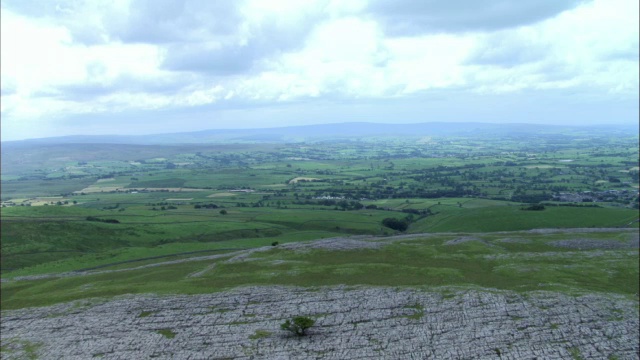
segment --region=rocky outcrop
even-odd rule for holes
[[[2,311],[2,359],[19,359],[34,355],[44,359],[86,359],[90,358],[119,359],[159,358],[164,359],[502,359],[608,359],[638,359],[638,299],[607,294],[587,294],[575,296],[551,292],[520,293],[501,291],[455,288],[427,290],[341,286],[309,289],[286,287],[249,287],[213,294],[185,296],[129,296],[108,300],[85,300],[42,308]],[[297,337],[281,330],[279,325],[286,319],[298,315],[313,317],[317,321],[305,337]]]

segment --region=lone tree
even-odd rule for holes
[[[285,322],[281,324],[281,329],[290,331],[298,336],[304,336],[306,330],[315,324],[315,320],[307,317],[301,316],[297,316],[290,320],[286,320]]]

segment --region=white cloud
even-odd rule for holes
[[[429,89],[454,87],[466,85],[466,70],[462,64],[469,52],[474,41],[474,35],[459,35],[437,34],[411,38],[390,39],[386,42],[392,58],[389,62],[389,72],[393,81],[404,88],[403,93],[409,94],[415,92]]]
[[[561,88],[597,88],[605,95],[612,93],[628,96],[637,96],[638,90],[637,76],[638,72],[637,50],[638,46],[638,2],[620,1],[595,1],[581,6],[540,23],[520,28],[481,35],[469,59],[474,75],[474,82],[483,91],[509,91],[527,88],[538,89]]]
[[[101,98],[94,102],[77,101],[65,93],[65,89],[78,85],[92,85],[109,86],[123,76],[141,79],[155,79],[163,75],[158,69],[160,58],[160,49],[152,45],[112,43],[89,46],[73,42],[69,30],[62,26],[17,15],[6,9],[2,9],[1,34],[2,51],[0,56],[2,62],[1,73],[3,88],[10,87],[12,95],[2,97],[2,108],[3,120],[10,123],[29,122],[41,117],[57,117],[66,114],[106,111],[110,109]],[[137,103],[134,97],[126,101],[127,107]]]
[[[3,139],[45,135],[28,133],[34,129],[53,129],[60,118],[131,111],[176,110],[209,105],[236,107],[240,112],[254,105],[265,107],[268,103],[293,104],[302,101],[381,101],[441,91],[464,94],[515,94],[531,91],[559,90],[579,103],[582,95],[604,105],[621,100],[638,102],[638,2],[634,0],[597,0],[581,4],[544,2],[507,3],[502,0],[485,0],[489,10],[457,11],[452,6],[420,6],[407,2],[388,16],[374,9],[396,5],[384,2],[321,0],[305,2],[289,0],[270,1],[214,2],[194,0],[157,2],[148,0],[92,1],[60,1],[57,7],[46,1],[37,7],[30,3],[10,0],[2,3],[1,34],[2,119]],[[388,31],[391,17],[407,25],[400,31]],[[507,23],[495,20],[504,13],[514,15]],[[483,12],[472,22],[474,11]]]
[[[29,94],[60,83],[71,83],[83,80],[81,64],[74,55],[73,50],[69,50],[70,36],[65,28],[58,26],[45,26],[29,19],[17,16],[6,10],[2,10],[1,28],[2,58],[2,78],[15,83],[20,94]]]

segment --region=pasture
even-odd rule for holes
[[[220,253],[218,258],[169,263],[151,267],[138,267],[147,263],[121,265],[117,267],[101,269],[70,277],[3,282],[2,301],[3,309],[48,305],[59,302],[89,298],[105,298],[132,293],[187,294],[214,292],[245,285],[290,285],[310,287],[341,284],[404,287],[465,287],[507,289],[522,292],[540,290],[553,290],[572,294],[588,292],[611,292],[633,297],[638,291],[638,280],[637,231],[618,231],[614,230],[593,232],[577,231],[543,233],[531,232],[509,232],[474,234],[466,233],[436,234],[411,238],[381,238],[371,243],[360,241],[365,247],[348,250],[278,246],[268,246],[240,261],[229,261],[238,252]]]
[[[191,145],[182,147],[122,146],[109,158],[106,146],[34,147],[20,164],[19,149],[10,151],[8,164],[3,163],[1,220],[2,224],[1,270],[3,279],[92,269],[117,269],[235,251],[275,246],[250,263],[218,263],[213,271],[198,279],[185,279],[186,274],[211,266],[211,262],[194,261],[148,269],[76,278],[2,283],[2,306],[14,307],[20,302],[36,304],[82,297],[114,295],[129,292],[185,292],[213,291],[243,284],[287,284],[294,285],[351,284],[433,286],[449,283],[517,289],[537,289],[536,284],[560,288],[628,293],[624,275],[637,280],[637,253],[619,252],[587,266],[582,252],[571,260],[549,256],[546,269],[540,263],[530,264],[531,274],[513,268],[517,262],[490,260],[486,257],[533,251],[561,252],[527,235],[532,244],[493,243],[496,232],[580,228],[638,228],[638,137],[605,137],[595,134],[589,139],[567,136],[560,144],[553,137],[509,138],[432,137],[422,142],[396,138],[280,144]],[[380,250],[363,249],[351,252],[313,251],[303,254],[278,249],[281,245],[325,238],[359,236],[391,236],[401,234],[433,234],[407,244],[393,243]],[[454,248],[442,244],[459,233],[472,233],[486,242],[470,242]],[[407,223],[402,232],[383,225],[384,219]],[[597,281],[589,285],[575,276],[583,271]],[[609,266],[608,277],[594,273],[597,266]],[[558,265],[563,261],[575,261],[573,271]],[[50,300],[40,299],[45,290],[53,292]],[[611,231],[613,240],[628,233]],[[48,160],[47,148],[57,157]]]

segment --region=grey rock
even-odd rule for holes
[[[309,289],[289,287],[245,287],[222,293],[187,296],[124,296],[109,300],[84,300],[47,307],[2,311],[1,335],[4,359],[22,359],[33,353],[42,358],[86,359],[90,358],[115,359],[157,358],[162,359],[357,359],[565,359],[578,355],[585,359],[604,359],[614,356],[620,359],[638,359],[638,299],[612,294],[588,294],[573,296],[551,292],[518,293],[506,291],[447,288],[429,291],[380,287],[349,287],[340,286]],[[305,337],[297,337],[281,330],[279,326],[285,319],[298,315],[312,316],[317,321]]]

